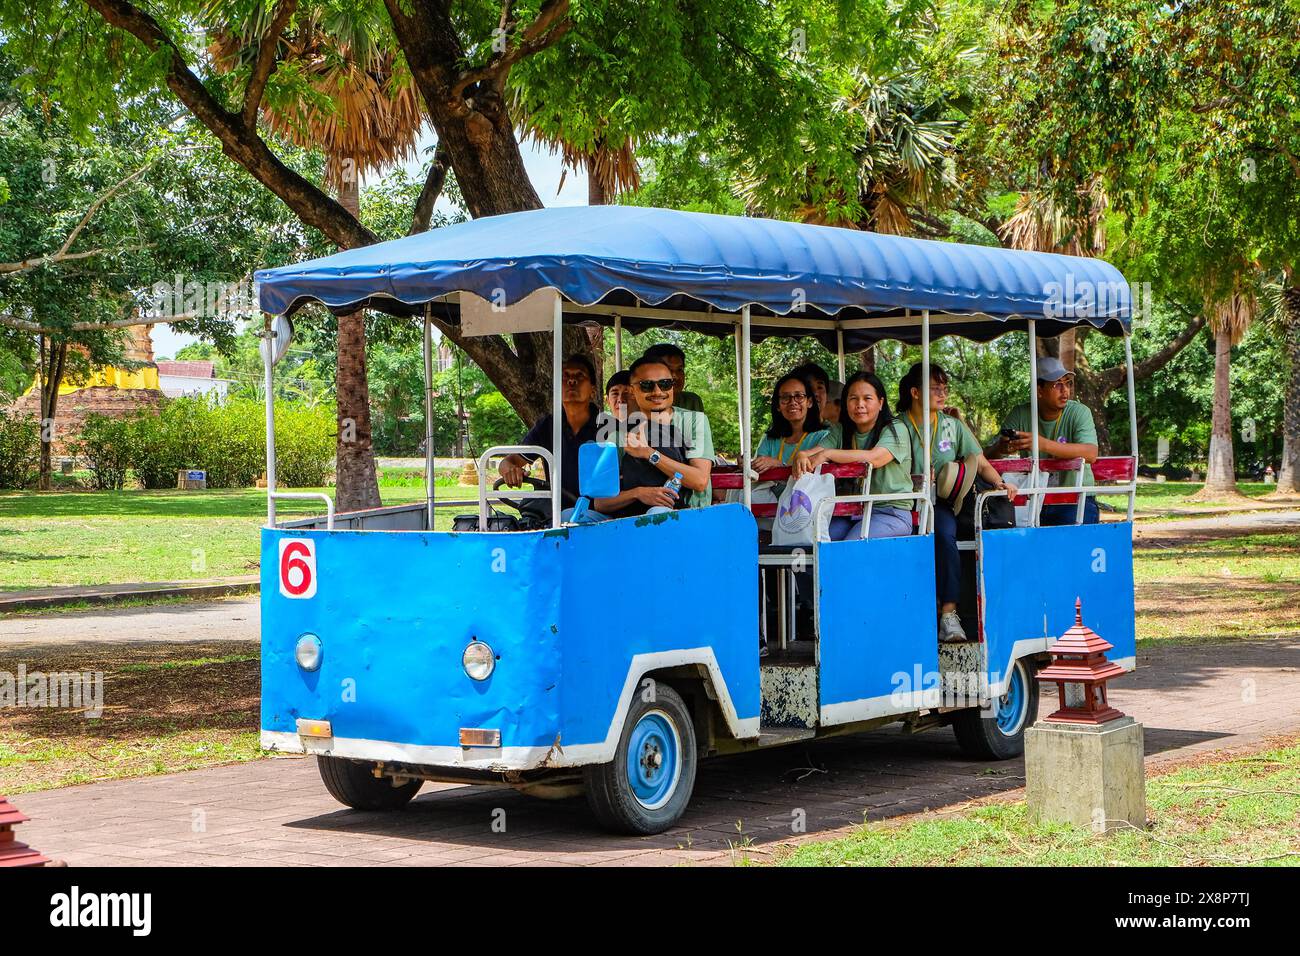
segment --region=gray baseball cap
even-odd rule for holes
[[[829,401],[840,401],[842,396],[844,386],[842,382],[833,379],[828,381],[827,386],[827,397]]]
[[[1038,380],[1053,383],[1066,376],[1072,374],[1057,358],[1049,357],[1038,358],[1036,376]]]

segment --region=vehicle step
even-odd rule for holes
[[[757,743],[760,748],[772,746],[777,746],[814,738],[816,734],[815,728],[769,726],[761,728]]]

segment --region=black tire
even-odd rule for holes
[[[613,832],[642,835],[661,833],[675,824],[684,812],[692,795],[698,760],[692,717],[680,695],[669,686],[659,682],[655,687],[654,700],[647,702],[637,693],[626,715],[614,759],[610,763],[584,768],[587,800],[599,823]],[[676,772],[663,780],[667,789],[647,804],[634,789],[628,771],[630,752],[635,745],[642,760],[660,754],[662,760],[670,760],[667,747],[660,748],[659,741],[676,748],[676,761],[669,764]],[[655,774],[663,764],[654,764],[650,774]],[[643,718],[648,722],[639,731]],[[663,734],[664,730],[671,732],[667,739]]]
[[[354,809],[368,811],[396,810],[401,808],[411,801],[422,786],[422,780],[411,780],[396,787],[389,778],[376,778],[372,772],[374,763],[322,755],[318,757],[318,769],[328,792],[339,802]]]
[[[1024,730],[1037,719],[1039,703],[1039,684],[1034,678],[1034,666],[1026,658],[1015,661],[1010,678],[1013,682],[1018,680],[1023,693],[1012,710],[1006,711],[1001,722],[998,716],[985,716],[982,709],[974,708],[956,713],[952,728],[964,753],[973,758],[984,760],[1004,760],[1021,756],[1024,751]],[[1010,687],[1007,695],[993,703],[1000,708],[1007,706],[1012,695]],[[1011,713],[1018,715],[1019,720],[1011,719]]]

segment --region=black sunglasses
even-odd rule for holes
[[[655,380],[639,380],[636,384],[642,393],[648,394],[656,390],[667,392],[673,388],[675,381],[671,378],[666,378]]]

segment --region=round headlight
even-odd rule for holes
[[[469,677],[477,681],[482,681],[491,676],[495,665],[495,656],[489,645],[479,641],[473,641],[464,649],[462,660],[464,670]]]
[[[311,672],[317,671],[321,663],[322,651],[322,645],[320,639],[314,634],[306,633],[299,637],[295,647],[295,660],[303,670]]]

